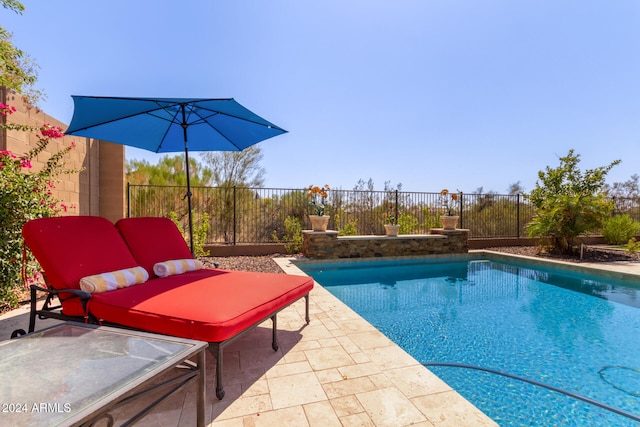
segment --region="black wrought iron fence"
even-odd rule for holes
[[[614,215],[623,214],[627,214],[634,220],[640,222],[640,201],[638,198],[624,197],[613,197],[614,207]]]
[[[296,218],[304,229],[310,229],[309,214],[309,200],[305,189],[226,187],[192,187],[192,199],[194,228],[202,224],[206,219],[209,225],[206,244],[217,244],[273,243],[277,239],[282,241],[287,233],[284,220],[288,217]],[[331,190],[326,201],[328,206],[327,213],[331,216],[329,227],[343,234],[358,235],[384,234],[385,218],[391,213],[397,215],[401,234],[425,234],[432,228],[440,226],[439,216],[443,213],[439,192],[364,191],[352,190]],[[501,238],[526,237],[526,225],[533,217],[533,208],[522,195],[476,194],[459,193],[459,228],[470,229],[470,238]],[[185,187],[136,185],[129,184],[127,192],[128,206],[128,216],[173,216],[186,227],[188,219]],[[617,213],[628,213],[636,220],[640,220],[640,206],[637,201],[618,198],[615,202]]]

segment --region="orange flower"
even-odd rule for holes
[[[321,216],[325,214],[326,203],[326,199],[328,196],[328,192],[332,189],[326,184],[322,187],[310,185],[307,189],[307,195],[311,200],[310,205],[315,215]],[[320,198],[320,200],[317,199]]]
[[[451,216],[456,214],[456,206],[455,206],[458,202],[458,193],[449,193],[448,189],[443,189],[440,193],[440,201],[442,205],[445,214]]]

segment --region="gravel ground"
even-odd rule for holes
[[[227,257],[205,258],[201,258],[206,267],[213,267],[214,262],[219,264],[219,268],[227,270],[238,270],[276,273],[285,274],[275,262],[272,258],[279,257],[288,256],[290,255],[274,254],[273,255],[263,256],[245,256]]]
[[[203,261],[210,266],[212,262],[219,262],[219,268],[230,270],[239,270],[264,272],[283,273],[272,258],[277,257],[286,256],[279,254],[265,256],[257,256],[253,257],[247,256],[231,257],[209,258],[204,258]],[[602,262],[627,261],[640,262],[640,253],[630,254],[626,252],[609,248],[603,246],[591,245],[585,247],[582,260],[584,262]],[[539,248],[535,246],[511,246],[507,247],[492,247],[487,249],[501,252],[545,258],[554,259],[558,259],[571,262],[581,262],[579,254],[571,256],[540,253]]]
[[[572,255],[559,255],[540,252],[539,247],[535,246],[518,246],[500,247],[487,248],[485,249],[508,253],[542,258],[555,259],[572,262],[583,262],[602,263],[618,261],[623,261],[640,262],[640,253],[631,253],[621,250],[612,249],[605,246],[595,245],[584,246],[583,256],[581,261],[579,253]]]

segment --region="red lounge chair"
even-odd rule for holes
[[[38,219],[27,222],[22,230],[25,242],[42,267],[46,278],[47,290],[32,285],[29,332],[34,331],[36,317],[87,321],[131,328],[157,333],[210,342],[210,349],[217,361],[216,394],[220,400],[224,395],[222,383],[223,348],[270,317],[273,323],[272,348],[277,351],[277,313],[303,297],[305,298],[306,312],[305,321],[309,324],[309,293],[313,287],[313,279],[305,276],[206,269],[160,278],[153,273],[153,265],[160,261],[193,258],[178,228],[167,218],[133,218],[123,219],[114,224],[101,217],[77,216]],[[80,289],[79,282],[84,277],[128,268],[142,266],[148,271],[150,279],[144,283],[101,293],[88,294]],[[43,309],[36,309],[36,290],[46,291],[48,295]],[[53,306],[55,297],[59,299],[61,305]]]

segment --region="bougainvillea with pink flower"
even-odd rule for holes
[[[79,172],[66,167],[64,159],[68,152],[75,146],[72,144],[51,155],[46,163],[39,171],[35,171],[31,162],[45,150],[51,140],[63,138],[63,132],[60,127],[47,124],[35,127],[8,122],[0,125],[0,129],[15,130],[34,133],[37,139],[35,147],[25,154],[14,153],[8,150],[0,151],[0,307],[15,307],[18,303],[17,292],[26,280],[27,285],[39,280],[39,267],[33,259],[28,259],[24,271],[24,281],[21,266],[23,244],[21,230],[24,223],[31,219],[54,216],[71,208],[54,197],[53,190],[61,175]],[[0,115],[5,116],[12,114],[17,110],[12,106],[0,103]]]

